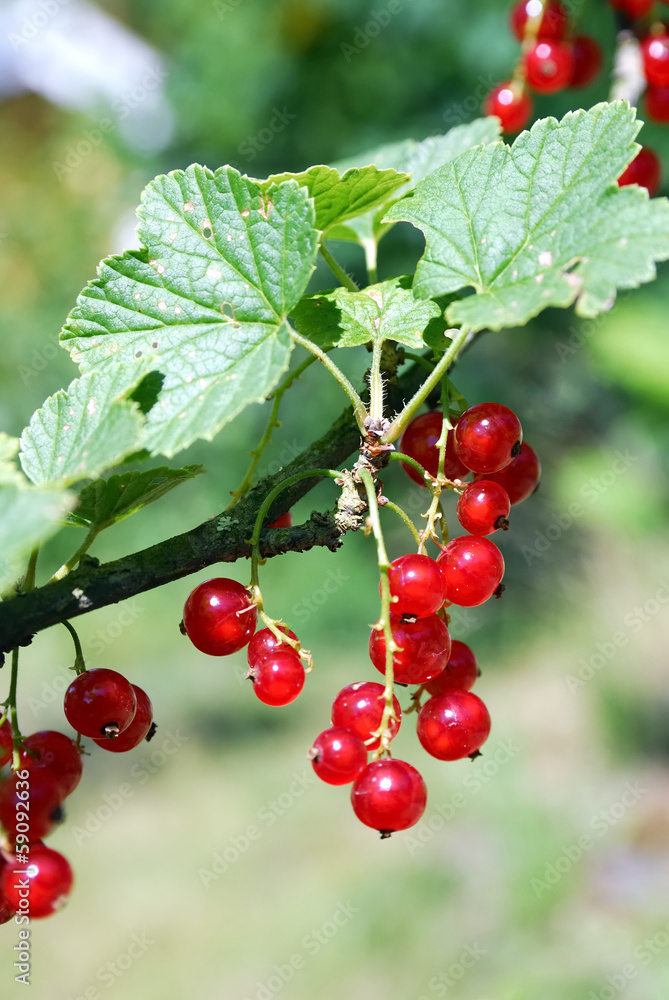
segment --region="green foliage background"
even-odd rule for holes
[[[493,715],[493,731],[483,761],[443,765],[425,758],[406,719],[396,750],[422,768],[430,793],[424,844],[400,835],[381,843],[352,817],[347,790],[294,782],[294,775],[310,777],[305,749],[327,722],[330,701],[343,684],[374,676],[366,653],[367,627],[378,611],[372,541],[350,536],[339,554],[288,555],[267,564],[262,577],[268,608],[294,627],[318,661],[301,700],[281,712],[262,707],[242,680],[244,657],[221,661],[200,656],[177,632],[181,606],[195,578],[86,617],[80,627],[90,665],[119,668],[150,692],[161,729],[153,744],[128,756],[92,753],[64,825],[49,841],[73,863],[78,884],[66,912],[32,926],[34,1000],[85,996],[251,998],[298,953],[304,964],[277,992],[288,999],[457,997],[466,1000],[547,1000],[606,994],[609,977],[621,976],[628,1000],[665,995],[669,986],[667,758],[669,754],[666,644],[669,567],[667,516],[669,369],[666,342],[667,267],[653,286],[621,296],[611,315],[578,322],[570,311],[549,311],[525,329],[483,336],[457,367],[453,380],[471,403],[492,398],[515,408],[545,467],[540,493],[513,512],[512,530],[500,541],[508,565],[504,600],[456,615],[452,632],[474,645],[483,673],[478,689]],[[343,158],[380,143],[439,132],[477,116],[488,87],[507,76],[516,52],[500,2],[406,1],[389,25],[348,61],[340,49],[371,16],[360,0],[242,0],[238,3],[100,3],[164,53],[168,62],[167,93],[176,110],[176,140],[158,158],[140,159],[113,134],[60,180],[52,167],[97,119],[63,112],[30,95],[1,105],[0,310],[0,429],[17,435],[41,401],[77,374],[65,351],[55,346],[61,324],[102,255],[117,250],[143,186],[156,173],[196,161],[215,167],[226,161],[256,177]],[[264,411],[254,405],[209,445],[196,444],[178,462],[204,464],[208,472],[99,538],[94,553],[105,560],[150,544],[220,512],[264,426]],[[21,718],[23,729],[66,728],[60,703],[73,653],[64,629],[41,635],[21,658]],[[328,425],[343,405],[338,390],[315,365],[289,395],[264,469],[277,469]],[[382,243],[380,279],[410,270],[422,249],[417,235],[402,225]],[[606,83],[537,101],[537,114],[557,114],[607,97]],[[581,4],[577,13],[612,53],[613,22],[606,5]],[[423,494],[396,468],[385,477],[386,490],[415,512],[425,507]],[[292,117],[254,159],[247,146],[279,109]],[[3,996],[19,995],[12,981],[13,924],[2,930]],[[313,935],[348,901],[356,913],[321,946]],[[71,553],[75,528],[46,547],[42,566],[56,565]],[[225,851],[236,860],[206,888],[199,872]],[[133,933],[151,942],[143,957],[108,969],[129,947]],[[669,131],[646,125],[641,138],[669,158]],[[326,484],[300,505],[297,516],[332,501]],[[594,843],[575,863],[559,861],[585,833]],[[557,863],[569,868],[550,889],[532,888]],[[368,363],[364,350],[351,350],[347,371],[358,378]],[[409,538],[389,521],[391,554],[400,555]],[[359,250],[341,243],[339,257],[354,270],[361,265]],[[628,781],[643,790],[630,808],[619,806]],[[91,836],[81,832],[94,814],[106,817]],[[245,582],[248,566],[222,570]],[[638,949],[660,931],[654,953]],[[331,283],[323,268],[313,286]]]

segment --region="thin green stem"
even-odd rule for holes
[[[86,671],[86,667],[84,659],[82,647],[77,632],[68,620],[63,620],[62,624],[64,625],[72,637],[75,648],[75,659],[74,668],[77,675]]]
[[[79,562],[81,558],[89,549],[100,532],[100,527],[93,525],[89,530],[83,542],[72,556],[53,575],[48,582],[51,583],[65,577]]]
[[[250,454],[252,460],[239,486],[231,492],[233,498],[228,508],[234,506],[252,487],[255,472],[259,461],[272,436],[274,429],[280,426],[277,418],[280,404],[284,394],[294,381],[298,379],[308,367],[317,360],[315,354],[311,354],[287,376],[270,397],[273,401],[271,412],[263,435],[258,445]]]
[[[415,469],[424,480],[427,487],[429,488],[429,485],[433,478],[419,462],[410,456],[398,451],[391,452],[389,457],[391,461],[399,461],[410,466]]]
[[[36,578],[36,569],[39,552],[39,547],[36,547],[31,553],[27,567],[25,578],[22,590],[25,592],[34,589]]]
[[[366,239],[362,241],[364,251],[369,284],[374,284],[378,282],[377,263],[378,243],[373,237],[370,239]]]
[[[294,341],[306,349],[318,359],[333,376],[346,393],[353,406],[355,418],[362,433],[364,430],[364,423],[367,416],[367,411],[359,395],[349,380],[327,354],[327,353],[306,337],[291,329],[290,333]]]
[[[353,280],[344,270],[334,257],[327,247],[324,242],[321,242],[319,248],[321,255],[340,282],[347,290],[354,292],[358,292],[359,288]]]
[[[370,407],[369,416],[374,420],[381,420],[383,416],[384,406],[384,390],[383,377],[381,371],[381,362],[383,345],[383,341],[379,338],[373,342],[372,362],[370,374]]]
[[[384,635],[386,650],[385,669],[384,708],[381,722],[378,729],[371,737],[380,739],[380,744],[373,756],[375,760],[390,753],[390,721],[396,718],[393,702],[394,670],[394,654],[398,649],[393,637],[390,619],[391,597],[389,578],[390,562],[388,558],[381,526],[375,484],[370,471],[364,467],[358,472],[366,490],[370,519],[377,547],[377,560],[380,572],[381,594],[381,613],[377,627],[381,627]]]
[[[384,507],[394,511],[402,519],[409,529],[417,542],[420,546],[421,541],[420,534],[411,520],[404,510],[398,505],[392,501],[387,500]]]
[[[19,652],[18,646],[12,651],[11,666],[10,687],[8,697],[5,703],[8,707],[12,731],[13,751],[12,764],[12,768],[15,772],[20,769],[20,743],[22,738],[18,723],[17,708],[17,695]]]
[[[457,331],[451,331],[454,335],[451,344],[431,373],[409,402],[395,419],[382,439],[382,443],[390,443],[400,436],[413,417],[415,413],[442,378],[456,359],[459,352],[464,345],[469,335],[469,331],[464,328]]]
[[[405,360],[411,360],[425,368],[429,371],[432,372],[434,368],[434,364],[427,358],[421,355],[416,354],[412,352],[405,352]]]

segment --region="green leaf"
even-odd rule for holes
[[[74,501],[74,496],[61,490],[26,487],[13,483],[0,483],[0,591],[6,590],[17,578],[22,570],[22,562],[32,549],[60,529],[62,518]]]
[[[210,439],[249,403],[264,400],[288,365],[292,344],[286,316],[304,292],[314,268],[318,242],[314,211],[307,189],[292,180],[278,185],[266,196],[255,183],[228,166],[213,172],[196,165],[155,178],[143,192],[138,233],[146,249],[103,260],[98,277],[83,290],[60,338],[83,370],[102,369],[113,360],[128,360],[148,354],[154,356],[153,368],[163,376],[156,404],[148,411],[143,447],[171,456],[199,437]]]
[[[76,526],[101,530],[114,524],[160,498],[180,484],[192,479],[204,471],[201,465],[190,465],[179,469],[173,469],[165,466],[145,471],[130,471],[103,479],[94,480],[81,490],[76,508],[68,517],[67,523]]]
[[[421,141],[409,140],[385,145],[335,165],[340,172],[364,164],[374,164],[380,168],[390,168],[412,175],[409,183],[402,192],[394,192],[394,198],[387,200],[385,206],[333,230],[328,234],[332,239],[351,240],[362,243],[366,240],[378,241],[392,226],[381,224],[381,220],[394,200],[401,194],[405,194],[418,183],[442,166],[473,146],[494,141],[500,134],[500,121],[495,117],[486,117],[455,127],[442,136],[431,136]]]
[[[14,460],[19,450],[19,439],[10,436],[3,432],[0,432],[0,484],[11,483],[21,483],[23,478],[16,465]]]
[[[418,265],[414,285],[417,296],[427,298],[472,286],[477,293],[451,305],[447,312],[448,323],[476,330],[521,325],[546,307],[576,305],[577,313],[591,317],[613,305],[617,288],[632,288],[655,277],[655,261],[669,258],[669,203],[664,199],[649,200],[646,191],[635,186],[620,188],[615,181],[639,149],[634,140],[640,126],[627,102],[600,103],[589,111],[570,112],[558,123],[553,117],[536,122],[531,131],[522,133],[511,147],[501,143],[471,149],[421,182],[411,196],[391,207],[387,221],[409,221],[426,234],[426,250]]]
[[[331,292],[304,297],[292,315],[299,331],[323,347],[347,347],[392,340],[420,350],[424,345],[422,332],[433,317],[439,316],[441,310],[434,302],[416,300],[412,291],[406,289],[407,278],[397,278],[370,286],[363,291],[354,294],[340,287]]]
[[[138,449],[144,424],[144,419],[137,404],[124,398],[140,381],[150,363],[150,358],[131,364],[118,363],[107,365],[102,371],[86,374],[52,396],[33,415],[21,438],[21,464],[26,475],[36,484],[55,483],[65,485],[95,476],[120,461],[129,453]]]
[[[343,172],[343,177],[335,167],[318,165],[300,173],[287,173],[270,176],[266,181],[257,181],[263,190],[270,193],[274,185],[292,179],[306,187],[314,202],[316,214],[316,227],[324,233],[333,226],[360,215],[387,202],[391,195],[403,187],[410,178],[407,174],[391,169],[380,170],[375,166],[354,167]]]

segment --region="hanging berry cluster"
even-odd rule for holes
[[[517,0],[510,13],[511,29],[521,45],[521,52],[512,78],[496,86],[487,97],[484,106],[486,114],[499,116],[503,132],[513,134],[526,127],[532,120],[534,108],[531,94],[553,94],[565,89],[586,87],[595,81],[602,68],[603,54],[600,44],[591,36],[574,33],[568,11],[559,0]],[[649,19],[655,5],[654,0],[610,0],[610,5],[616,10],[625,33],[632,32],[641,48],[639,57],[645,84],[645,111],[649,118],[660,123],[669,123],[669,31],[663,22]],[[638,184],[647,188],[652,197],[658,189],[661,177],[660,161],[652,149],[644,146],[619,179],[619,185]]]
[[[427,806],[427,791],[421,774],[410,764],[391,756],[391,743],[400,728],[402,713],[393,686],[414,686],[409,712],[417,713],[417,738],[432,757],[448,761],[477,756],[490,731],[490,717],[484,702],[471,690],[479,674],[475,655],[467,644],[449,636],[449,606],[478,606],[503,591],[504,559],[499,549],[487,536],[508,528],[510,507],[523,501],[537,488],[541,469],[535,452],[523,440],[519,418],[503,404],[481,403],[463,411],[451,429],[441,412],[429,412],[413,419],[404,432],[397,457],[411,479],[423,486],[439,485],[458,493],[457,519],[468,533],[440,543],[433,531],[434,522],[443,518],[433,502],[432,526],[420,534],[404,512],[372,489],[368,491],[371,522],[378,520],[378,504],[395,507],[411,528],[420,550],[388,562],[378,524],[373,524],[380,556],[382,615],[369,634],[369,655],[373,666],[385,676],[385,684],[367,680],[352,683],[338,693],[331,708],[331,726],[317,736],[308,754],[317,777],[334,786],[352,783],[351,800],[356,817],[385,837],[416,824]],[[269,706],[287,706],[299,696],[313,663],[294,632],[264,612],[257,576],[257,559],[254,553],[251,588],[224,577],[206,581],[194,589],[185,602],[182,629],[198,649],[213,656],[228,655],[247,647],[248,671],[256,697]],[[435,541],[440,551],[436,560],[424,552],[426,539]],[[259,613],[267,626],[255,632]],[[373,487],[368,469],[360,477]],[[473,472],[474,482],[464,481]]]

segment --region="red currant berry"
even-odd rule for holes
[[[257,661],[250,668],[248,676],[252,678],[254,691],[259,700],[268,705],[277,707],[286,705],[294,701],[299,695],[304,685],[305,673],[299,655],[291,649],[278,649]]]
[[[325,730],[316,739],[309,753],[314,771],[321,780],[333,785],[342,785],[352,782],[360,773],[367,764],[367,749],[358,735],[346,728],[337,727]]]
[[[466,644],[458,640],[452,640],[451,653],[447,666],[440,674],[426,685],[426,689],[430,695],[439,695],[455,690],[470,690],[479,676],[477,661],[470,647]]]
[[[509,465],[493,474],[476,474],[476,481],[488,481],[497,483],[503,487],[507,494],[511,505],[519,504],[526,499],[537,489],[541,474],[541,467],[538,457],[532,448],[523,442],[520,453],[515,456]]]
[[[517,416],[505,405],[494,403],[481,403],[467,409],[459,418],[455,428],[455,446],[459,457],[470,470],[479,473],[492,473],[504,468],[520,450],[522,439],[522,429]]]
[[[4,897],[0,890],[0,925],[8,922],[14,916],[15,911]],[[0,855],[0,883],[1,885],[2,875],[7,863],[4,857]]]
[[[665,123],[669,122],[669,86],[649,86],[645,95],[646,109],[649,117],[654,121],[660,123]]]
[[[47,836],[62,819],[61,801],[62,797],[59,786],[53,776],[45,770],[36,768],[31,771],[28,780],[18,779],[18,772],[12,773],[0,786],[0,820],[10,840],[14,842],[18,834],[25,834],[30,842],[40,840]]]
[[[384,711],[384,685],[376,682],[356,682],[342,689],[336,697],[332,707],[331,717],[333,726],[347,728],[356,734],[366,744],[367,750],[376,750],[381,744],[380,737],[367,745],[366,741],[379,729]],[[392,740],[400,728],[402,714],[398,699],[393,695],[393,705],[396,718],[389,721],[389,735]]]
[[[632,184],[637,184],[646,188],[651,198],[659,188],[661,175],[661,166],[657,155],[647,147],[642,147],[635,157],[618,179],[619,186],[626,186]]]
[[[137,709],[131,724],[115,740],[99,739],[94,739],[95,743],[103,749],[116,753],[125,752],[135,748],[146,738],[153,725],[153,711],[151,702],[147,694],[139,686],[133,685],[137,703]]]
[[[394,640],[400,648],[393,656],[394,681],[401,684],[423,684],[437,676],[445,667],[448,662],[451,646],[450,634],[442,619],[435,615],[419,619],[414,622],[403,622],[401,618],[391,614],[391,628]],[[369,653],[373,664],[381,673],[385,673],[386,647],[384,631],[374,628],[370,632]]]
[[[67,735],[54,731],[40,731],[25,738],[20,754],[20,767],[33,773],[37,770],[46,772],[58,786],[63,799],[71,794],[79,783],[83,772],[83,767],[81,751]]]
[[[623,12],[632,20],[644,17],[652,10],[655,0],[610,0],[611,6]]]
[[[294,648],[287,644],[279,641],[274,634],[269,628],[264,628],[257,631],[249,643],[247,654],[248,663],[252,666],[260,659],[268,655],[272,654],[278,649],[295,652]],[[294,640],[298,639],[294,632],[284,626],[279,626],[280,631],[284,633],[290,638]]]
[[[504,571],[504,560],[502,554],[495,544],[488,539],[480,536],[464,535],[452,539],[441,553],[438,560],[442,568],[446,590],[446,600],[456,605],[468,607],[482,604],[492,596],[497,589],[502,579]]]
[[[407,427],[401,439],[400,451],[419,462],[432,476],[436,477],[438,472],[439,451],[437,447],[437,442],[441,434],[443,419],[441,413],[433,411],[416,417]],[[444,468],[444,475],[449,479],[461,479],[470,472],[460,461],[455,453],[453,438],[453,431],[448,431]],[[423,486],[427,486],[426,481],[414,468],[405,463],[401,466],[413,481]]]
[[[485,100],[483,109],[485,115],[495,116],[499,118],[503,132],[512,134],[524,129],[532,117],[533,109],[533,102],[530,96],[510,80],[495,87]]]
[[[524,55],[524,62],[527,84],[538,93],[543,94],[554,93],[568,86],[572,78],[574,70],[574,61],[571,46],[560,41],[540,40]]]
[[[11,759],[13,751],[13,742],[11,725],[7,717],[0,727],[0,767],[4,766]]]
[[[28,864],[18,862],[11,858],[2,872],[1,888],[2,894],[10,905],[33,919],[47,917],[61,909],[67,899],[72,887],[73,877],[71,868],[64,856],[42,844],[31,846]],[[29,883],[27,890],[23,888],[27,879]],[[29,906],[25,909],[27,899]]]
[[[577,88],[589,86],[595,80],[601,69],[603,61],[602,49],[593,37],[582,35],[572,39],[573,70],[569,86]]]
[[[421,744],[428,753],[441,760],[456,760],[469,756],[478,750],[489,736],[491,725],[490,716],[484,703],[474,694],[469,691],[458,690],[428,699],[418,715],[417,733]]]
[[[509,527],[508,516],[510,509],[510,503],[508,495],[502,486],[495,482],[485,480],[469,484],[460,497],[457,506],[457,516],[463,528],[470,533],[480,535],[489,535],[501,528],[505,530]]]
[[[272,523],[266,527],[271,528],[276,528],[293,527],[293,519],[292,514],[289,510]]]
[[[132,684],[118,672],[104,668],[97,668],[80,673],[66,690],[64,701],[64,709],[67,720],[78,733],[91,738],[104,737],[112,740],[129,727],[135,715],[137,703]]]
[[[202,583],[191,592],[184,605],[183,622],[186,633],[198,650],[211,655],[221,656],[235,653],[247,645],[256,628],[257,610],[250,598],[249,590],[236,581],[225,578],[215,578]]]
[[[561,3],[551,0],[542,5],[541,0],[518,0],[511,12],[511,27],[517,39],[522,42],[524,39],[527,22],[530,17],[536,17],[541,14],[543,5],[543,14],[539,27],[537,37],[541,39],[548,39],[561,40],[565,38],[568,27],[568,13]]]
[[[397,599],[392,602],[392,611],[396,616],[409,615],[419,618],[427,617],[435,613],[444,603],[443,586],[439,566],[430,556],[418,554],[408,554],[393,560],[389,570],[389,580],[391,596]]]
[[[669,34],[663,33],[646,37],[641,44],[641,49],[644,68],[644,74],[648,83],[655,86],[665,86],[669,84]]]
[[[366,766],[356,779],[351,792],[351,800],[355,814],[362,823],[379,831],[383,837],[388,837],[393,832],[409,828],[417,823],[423,814],[428,799],[424,780],[416,769],[404,761],[387,758],[375,761]]]

